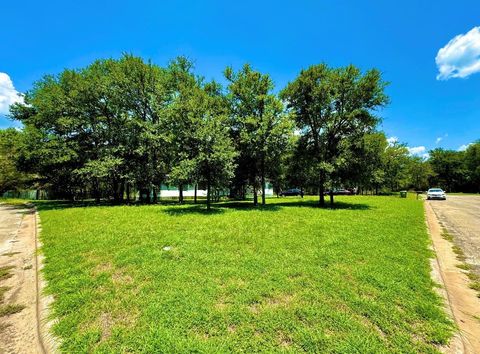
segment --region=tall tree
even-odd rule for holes
[[[5,192],[9,190],[17,190],[23,188],[29,184],[33,176],[30,176],[17,168],[17,163],[21,146],[22,135],[23,133],[13,128],[2,130],[0,128],[0,196]]]
[[[56,76],[47,76],[37,82],[32,90],[25,95],[26,105],[17,105],[12,108],[12,116],[23,123],[30,137],[27,141],[23,162],[48,180],[51,187],[59,190],[59,194],[72,197],[89,189],[93,191],[94,196],[98,199],[102,196],[112,197],[116,201],[123,200],[126,185],[128,197],[130,186],[136,185],[149,196],[151,187],[159,184],[166,174],[164,147],[169,144],[163,133],[168,131],[164,126],[165,107],[169,104],[171,96],[163,70],[138,58],[127,55],[118,60],[99,60],[80,70],[66,70]]]
[[[234,174],[235,168],[234,160],[237,154],[233,142],[229,136],[228,106],[219,84],[212,82],[205,85],[202,90],[197,90],[195,102],[196,102],[197,112],[200,116],[195,134],[197,149],[198,153],[195,158],[195,164],[196,174],[201,182],[205,184],[207,188],[207,210],[211,208],[212,191],[220,191],[226,189]]]
[[[423,158],[418,156],[411,156],[409,160],[407,169],[408,173],[409,181],[409,187],[413,187],[415,190],[419,191],[428,189],[429,179],[432,177],[433,173],[430,163]]]
[[[238,161],[238,169],[247,173],[248,180],[253,189],[254,205],[258,205],[258,189],[261,187],[262,205],[266,204],[265,195],[266,180],[269,171],[268,164],[278,163],[279,155],[283,154],[286,150],[292,129],[289,116],[285,114],[282,102],[272,94],[274,86],[270,77],[252,69],[247,63],[241,70],[235,73],[230,66],[225,71],[225,77],[229,81],[228,90],[228,96],[231,106],[231,124],[232,134],[240,154]]]
[[[385,152],[388,147],[388,142],[383,132],[375,132],[366,134],[360,139],[354,141],[344,158],[348,162],[342,165],[339,172],[342,181],[350,186],[355,186],[359,187],[359,192],[373,191],[377,194],[383,186],[385,182],[385,171],[384,160]]]
[[[431,151],[429,160],[433,170],[434,174],[431,179],[432,184],[438,185],[443,188],[448,192],[460,191],[467,180],[467,172],[464,159],[465,151],[459,151],[447,150],[440,148],[438,148]]]
[[[125,122],[126,131],[122,133],[125,137],[125,158],[129,164],[124,174],[128,197],[130,187],[136,184],[140,192],[140,196],[145,195],[148,202],[152,193],[154,204],[158,199],[158,188],[165,180],[167,175],[172,153],[170,146],[174,132],[168,129],[169,108],[172,102],[174,93],[168,71],[149,62],[145,63],[141,58],[127,55],[120,60],[116,74],[115,79],[121,89],[124,105],[124,114],[129,118]]]
[[[388,98],[384,92],[386,84],[382,79],[379,71],[374,69],[362,74],[360,70],[352,65],[341,68],[331,68],[324,64],[320,64],[301,71],[298,77],[281,92],[281,98],[286,101],[294,116],[297,127],[301,134],[301,143],[310,159],[310,165],[314,168],[317,181],[320,205],[324,205],[324,189],[327,181],[332,182],[332,174],[342,162],[341,158],[345,151],[351,145],[347,142],[360,138],[366,133],[374,129],[380,119],[374,115],[375,110],[388,103]],[[331,192],[330,199],[333,206],[333,196]]]
[[[45,186],[50,187],[53,197],[73,199],[78,190],[80,178],[73,172],[83,164],[87,154],[83,153],[84,143],[88,130],[81,130],[81,115],[76,107],[72,107],[70,103],[76,101],[76,89],[81,83],[80,75],[76,71],[67,70],[56,77],[52,76],[46,76],[35,84],[32,90],[25,94],[25,104],[16,104],[11,107],[11,116],[24,124],[24,134],[21,152],[19,159],[19,168],[37,174],[44,179]]]
[[[201,115],[197,114],[196,100],[195,96],[200,88],[201,82],[201,78],[196,77],[193,72],[193,63],[185,57],[179,57],[171,62],[168,68],[170,79],[174,94],[172,103],[169,109],[169,119],[168,130],[172,132],[172,164],[170,172],[169,180],[178,186],[179,194],[179,202],[183,204],[183,192],[184,186],[193,181],[195,169],[195,165],[193,161],[198,152],[198,147],[196,143],[195,134],[198,127]]]
[[[469,189],[470,191],[480,193],[480,141],[478,141],[469,145],[466,150],[464,155],[465,159],[465,166],[467,170]]]
[[[401,188],[405,188],[408,183],[409,152],[406,145],[395,141],[387,146],[383,155],[383,159],[384,181],[386,186],[392,191],[397,191]]]

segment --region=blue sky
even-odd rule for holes
[[[480,37],[473,30],[480,25],[480,1],[474,1],[310,1],[244,1],[238,2],[216,1],[77,1],[29,1],[6,2],[1,6],[0,79],[12,94],[12,84],[19,93],[30,89],[33,82],[48,73],[57,73],[63,69],[83,67],[97,58],[119,56],[124,52],[136,54],[162,65],[177,55],[186,55],[195,60],[197,73],[209,78],[221,79],[223,69],[228,65],[238,68],[247,61],[257,69],[270,74],[279,90],[297,75],[300,69],[323,61],[335,67],[352,63],[363,69],[375,67],[381,70],[390,85],[387,91],[391,98],[391,104],[380,113],[383,118],[382,128],[389,137],[396,137],[420,154],[436,147],[456,149],[480,138]],[[15,124],[4,117],[0,117],[0,129]],[[439,58],[439,68],[436,63],[437,53],[445,47]],[[455,36],[468,34],[452,42],[446,46]],[[0,88],[0,104],[3,91],[5,103],[5,89]]]

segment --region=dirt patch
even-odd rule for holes
[[[457,325],[459,332],[452,340],[448,347],[442,348],[444,352],[453,353],[480,353],[480,322],[478,318],[480,315],[480,299],[476,296],[476,292],[469,287],[469,279],[458,266],[459,262],[452,248],[452,243],[446,239],[442,237],[442,228],[430,204],[426,201],[425,206],[428,225],[434,249],[437,257],[432,262],[432,275],[435,281],[441,284],[444,288],[439,290],[439,294],[445,298],[447,310],[451,315]]]
[[[262,311],[289,307],[294,302],[295,296],[288,294],[278,294],[264,298],[261,302],[254,302],[249,305],[248,308],[251,313],[256,314],[260,313]]]
[[[266,305],[268,307],[274,307],[272,308],[279,307],[287,307],[293,302],[294,298],[294,296],[289,294],[281,294],[275,296],[269,297],[267,298]]]
[[[286,349],[290,347],[293,343],[293,341],[291,337],[287,334],[283,332],[279,332],[277,336],[277,341],[280,347],[284,349]]]
[[[6,205],[0,205],[0,256],[0,269],[5,270],[6,275],[1,278],[0,285],[4,290],[2,303],[10,309],[0,319],[2,326],[0,333],[0,353],[47,353],[54,352],[55,346],[45,345],[43,338],[40,334],[45,325],[37,318],[41,318],[40,311],[48,305],[44,302],[37,300],[40,288],[37,277],[38,265],[38,260],[36,256],[37,242],[36,236],[37,224],[37,216],[34,209],[28,208],[11,207]]]

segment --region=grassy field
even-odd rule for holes
[[[45,274],[49,283],[48,291],[55,296],[54,315],[59,319],[53,330],[61,339],[63,352],[89,352],[110,353],[133,352],[256,352],[260,351],[373,352],[435,352],[438,344],[447,343],[453,327],[443,312],[430,277],[428,239],[421,201],[389,197],[338,197],[336,210],[316,208],[314,199],[270,199],[266,208],[254,208],[244,203],[218,203],[211,214],[194,205],[70,207],[64,204],[40,203],[43,249],[46,256]]]

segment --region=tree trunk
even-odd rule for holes
[[[211,188],[210,173],[208,173],[207,180],[207,210],[210,211],[211,205]]]
[[[142,203],[150,203],[150,190],[147,188],[140,188],[139,192],[140,194],[139,198]]]
[[[153,188],[153,203],[156,204],[158,203],[158,193],[157,188],[155,185]]]
[[[253,187],[254,199],[254,203],[253,201],[254,206],[257,206],[258,205],[258,201],[257,188],[256,184],[254,183]]]
[[[98,178],[95,178],[94,184],[94,188],[95,200],[97,204],[100,203],[100,194]]]
[[[126,198],[127,204],[130,204],[130,183],[128,182],[126,182]]]
[[[197,204],[197,193],[198,185],[199,184],[195,183],[194,188],[194,204]]]
[[[321,175],[319,185],[319,205],[323,207],[325,205],[324,188],[324,180],[323,175]]]
[[[333,190],[330,190],[329,197],[330,195],[330,205],[332,209],[334,205],[334,197]]]
[[[118,182],[116,178],[114,178],[112,182],[112,185],[114,202],[117,203],[119,202]]]
[[[262,205],[264,205],[266,204],[265,195],[265,160],[264,156],[262,156],[261,165],[261,179],[262,197]]]
[[[266,205],[266,201],[265,190],[266,189],[265,186],[265,180],[263,176],[262,179],[262,205]]]
[[[182,204],[183,202],[183,186],[181,183],[178,188],[179,190],[179,203]]]
[[[119,189],[120,187],[119,196],[119,200],[122,204],[124,200],[125,186],[125,182],[122,180],[120,183]]]

